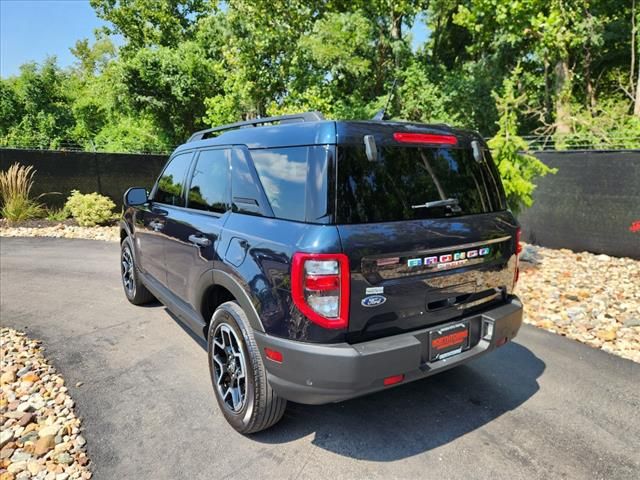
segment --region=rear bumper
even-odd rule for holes
[[[461,364],[495,349],[500,344],[515,337],[522,323],[522,305],[516,296],[512,296],[507,303],[479,314],[465,318],[476,331],[479,339],[467,350],[452,357],[429,363],[429,332],[434,327],[352,345],[346,343],[329,345],[310,344],[274,337],[255,331],[254,335],[261,352],[272,388],[282,397],[295,402],[309,404],[321,404],[341,401],[384,389],[383,380],[390,376],[404,374],[404,383],[429,376]],[[277,363],[264,357],[264,348],[275,349],[283,354],[283,363]],[[493,324],[493,334],[489,339],[482,338],[484,324]]]

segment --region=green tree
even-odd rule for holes
[[[26,147],[53,148],[61,148],[69,137],[69,131],[73,124],[73,117],[71,111],[71,99],[68,87],[69,74],[58,67],[55,57],[49,57],[40,65],[33,63],[26,64],[21,67],[19,76],[2,81],[2,92],[1,108],[5,111],[10,110],[0,123],[1,145],[18,145]]]
[[[521,75],[521,68],[517,67],[510,78],[504,80],[501,94],[494,92],[494,96],[499,114],[498,131],[488,144],[493,153],[493,157],[503,181],[509,207],[516,213],[520,212],[523,207],[530,207],[533,202],[532,194],[535,188],[533,181],[536,177],[544,176],[555,171],[527,152],[528,148],[527,143],[518,134],[518,113],[525,100],[525,95],[517,95],[516,79]]]

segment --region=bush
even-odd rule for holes
[[[33,178],[36,172],[32,166],[24,166],[16,162],[6,171],[0,172],[0,198],[2,202],[2,207],[0,210],[0,214],[10,222],[21,221],[30,219],[40,217],[44,214],[44,206],[35,200],[30,198],[30,192],[34,182]]]
[[[115,207],[114,202],[107,197],[94,192],[89,194],[81,194],[78,190],[73,190],[67,200],[64,209],[69,212],[79,225],[88,227],[107,223],[116,218],[113,211]]]
[[[61,208],[59,209],[51,209],[47,210],[46,218],[51,221],[64,221],[70,217],[70,212],[65,208]]]

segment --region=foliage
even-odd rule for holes
[[[79,225],[88,227],[107,223],[115,219],[116,215],[114,214],[115,204],[111,199],[95,192],[88,194],[82,194],[76,190],[72,190],[71,194],[68,198],[64,208],[77,221]]]
[[[537,176],[544,176],[550,173],[555,173],[555,169],[551,169],[535,157],[527,153],[527,142],[517,134],[518,126],[518,112],[525,99],[523,95],[517,95],[515,82],[513,78],[506,78],[503,83],[502,94],[493,93],[500,116],[498,122],[499,129],[497,133],[488,143],[503,181],[509,207],[517,214],[524,207],[530,207],[533,202],[532,195],[535,188],[533,181]],[[516,68],[512,77],[520,76],[520,69]]]
[[[67,90],[69,75],[58,67],[54,58],[49,58],[40,66],[34,63],[25,64],[21,68],[20,76],[4,81],[1,91],[2,97],[0,107],[0,145],[34,145],[40,148],[59,148],[67,137],[66,132],[73,123],[71,111],[71,101]]]
[[[28,166],[22,165],[16,162],[5,171],[0,172],[0,199],[2,203],[0,210],[0,214],[10,222],[21,221],[39,217],[43,214],[44,210],[43,206],[34,199],[29,196],[34,183],[34,176],[36,172],[32,166]]]
[[[61,208],[59,209],[48,209],[46,215],[47,220],[54,221],[64,221],[70,217],[69,211],[65,208]]]
[[[590,148],[603,149],[611,148],[624,149],[640,149],[640,117],[629,115],[627,102],[613,98],[600,101],[595,107],[590,109],[577,105],[572,106],[571,127],[571,132],[562,139],[565,148],[586,149]]]
[[[444,122],[478,130],[483,136],[495,136],[502,115],[492,92],[499,91],[519,64],[518,86],[524,94],[515,133],[553,136],[559,149],[584,144],[596,146],[621,137],[637,137],[640,100],[634,117],[635,96],[640,95],[638,72],[640,39],[633,29],[640,21],[639,3],[610,0],[399,0],[225,0],[91,0],[91,5],[106,24],[93,40],[81,39],[70,49],[78,60],[72,68],[61,69],[52,57],[39,65],[27,63],[16,77],[0,80],[0,145],[83,149],[101,151],[169,151],[197,129],[247,118],[312,109],[330,118],[369,118],[388,101],[392,85],[396,85],[387,113],[391,118],[429,122]],[[412,44],[410,26],[420,22],[429,33],[419,45]],[[635,139],[623,145],[638,147]]]

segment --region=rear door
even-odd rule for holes
[[[352,276],[349,333],[349,340],[355,342],[439,324],[462,316],[491,302],[500,302],[512,286],[515,270],[515,237],[518,223],[505,208],[504,195],[487,152],[483,161],[476,161],[469,145],[430,144],[383,141],[378,144],[378,160],[368,160],[363,144],[338,145],[337,206],[336,218],[344,252],[349,257]]]

